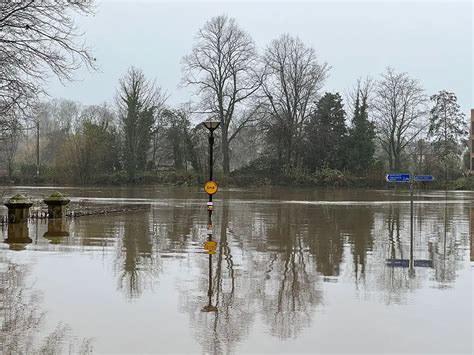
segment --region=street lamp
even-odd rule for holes
[[[213,207],[212,196],[217,190],[217,184],[213,180],[213,156],[214,134],[214,130],[217,129],[220,124],[220,121],[212,119],[202,122],[202,124],[210,131],[209,140],[209,181],[205,185],[204,189],[208,193],[209,201],[207,205],[208,213],[208,240],[212,240],[212,215]]]
[[[217,129],[221,122],[218,120],[211,119],[203,122],[201,123],[210,131],[209,142],[209,181],[213,181],[213,151],[214,139],[214,135],[213,133],[215,129]],[[212,196],[210,200],[211,202],[212,200]]]
[[[205,127],[212,132],[213,131],[219,126],[221,122],[220,120],[210,119],[210,120],[202,122]]]

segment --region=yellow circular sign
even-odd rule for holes
[[[218,186],[216,182],[212,181],[207,181],[204,186],[204,190],[207,194],[212,195],[216,193],[218,189]]]

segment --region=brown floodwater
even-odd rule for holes
[[[207,226],[206,195],[198,188],[157,187],[109,188],[3,187],[6,197],[20,191],[38,200],[57,190],[67,194],[76,204],[149,204],[149,209],[104,215],[86,216],[61,221],[32,220],[25,226],[3,226],[0,230],[0,349],[2,353],[154,353],[158,352],[237,353],[279,352],[284,353],[472,353],[473,317],[472,289],[474,268],[470,261],[470,221],[474,219],[473,192],[424,191],[415,193],[412,218],[408,191],[402,188],[398,190],[328,190],[273,188],[251,189],[221,189],[215,196],[212,231]]]

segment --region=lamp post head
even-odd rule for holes
[[[201,123],[211,132],[218,128],[219,124],[220,126],[221,121],[213,119],[208,120]]]

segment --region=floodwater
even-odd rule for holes
[[[199,188],[146,187],[126,188],[5,188],[7,197],[19,191],[39,199],[58,189],[74,201],[97,204],[151,204],[147,210],[67,219],[63,223],[31,219],[27,226],[1,228],[0,273],[0,344],[2,353],[68,352],[75,353],[153,353],[157,352],[238,353],[252,352],[311,353],[472,353],[473,266],[470,262],[470,234],[471,206],[474,196],[472,192],[416,192],[412,220],[408,191],[328,190],[271,188],[261,189],[222,189],[215,196],[211,242],[205,243],[208,239],[206,196]]]

